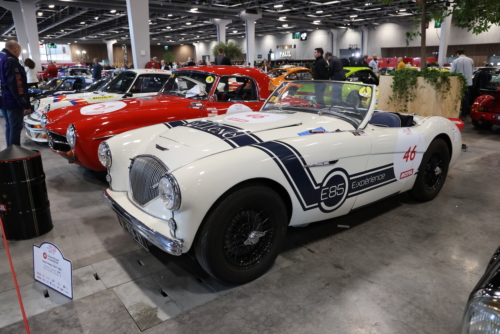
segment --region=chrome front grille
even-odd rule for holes
[[[152,156],[139,156],[134,158],[131,165],[129,174],[130,184],[130,191],[131,189],[133,199],[142,206],[144,206],[153,200],[158,197],[158,183],[160,179],[169,169],[158,159]]]
[[[66,137],[62,135],[52,132],[48,132],[47,130],[48,141],[49,147],[55,151],[62,152],[66,153],[67,152],[71,151],[71,148],[67,141]]]

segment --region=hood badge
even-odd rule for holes
[[[168,149],[168,148],[160,146],[161,145],[156,144],[156,148],[162,151],[167,151]]]

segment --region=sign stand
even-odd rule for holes
[[[17,279],[12,261],[8,244],[5,234],[3,223],[1,217],[0,220],[0,225],[6,251],[14,281],[18,299],[23,318],[24,323],[26,332],[28,334],[30,334],[30,330],[29,326],[25,312],[19,287],[18,284]]]
[[[38,246],[33,244],[33,257],[34,279],[39,282],[61,294],[73,300],[72,268],[72,262],[64,257],[62,253],[57,246],[49,242],[45,242]]]

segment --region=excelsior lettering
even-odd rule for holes
[[[364,187],[385,179],[385,172],[384,174],[369,176],[368,176],[364,179],[357,181],[353,181],[352,185],[352,189],[355,189],[360,187]]]

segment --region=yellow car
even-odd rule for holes
[[[304,80],[310,80],[313,78],[313,74],[311,70],[307,68],[303,67],[292,67],[290,68],[281,68],[275,69],[267,73],[270,78],[273,85],[277,88],[283,81]]]

